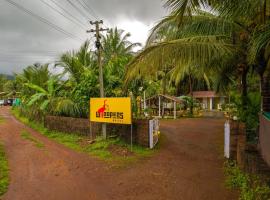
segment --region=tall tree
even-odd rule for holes
[[[269,41],[269,32],[267,28],[269,25],[269,2],[266,0],[241,0],[237,1],[231,0],[222,1],[212,0],[167,0],[165,5],[171,9],[171,14],[154,27],[148,41],[148,47],[133,60],[129,65],[131,69],[128,78],[144,68],[154,68],[156,69],[165,63],[163,62],[174,61],[174,68],[197,64],[207,69],[215,67],[218,69],[225,66],[233,60],[233,64],[240,75],[240,80],[242,87],[242,94],[244,105],[246,101],[247,89],[246,77],[250,68],[254,66],[262,72],[265,78],[269,67],[266,65],[270,62],[267,52]],[[262,95],[266,97],[270,92],[266,92]],[[202,11],[203,8],[209,11]]]

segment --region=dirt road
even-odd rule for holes
[[[0,125],[0,139],[4,144],[9,162],[11,180],[8,192],[2,198],[5,200],[105,200],[109,199],[120,200],[138,199],[149,200],[202,200],[207,199],[232,200],[236,197],[224,188],[224,179],[222,167],[223,160],[222,155],[222,137],[223,121],[211,119],[184,119],[172,121],[163,121],[161,124],[161,131],[166,137],[161,150],[154,156],[146,160],[124,169],[111,169],[104,163],[93,158],[86,154],[75,152],[65,147],[50,140],[22,124],[12,117],[7,108],[0,108],[0,114],[6,118],[6,122]],[[44,144],[44,148],[38,148],[29,141],[23,139],[20,135],[22,130],[27,130],[36,138]]]

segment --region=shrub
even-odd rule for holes
[[[236,189],[240,191],[240,195],[239,199],[242,200],[266,200],[270,198],[270,189],[268,185],[261,180],[259,176],[255,175],[251,175],[243,172],[236,164],[236,163],[231,161],[227,161],[225,164],[225,174],[227,178],[226,179],[226,184],[229,188],[234,189]]]

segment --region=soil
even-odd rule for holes
[[[122,147],[118,145],[113,145],[113,144],[109,146],[108,149],[112,154],[112,155],[116,156],[129,157],[135,155],[126,147]]]
[[[73,151],[49,139],[19,122],[10,114],[9,108],[3,106],[0,110],[0,115],[6,118],[5,122],[0,124],[0,139],[4,144],[9,163],[10,171],[10,185],[8,191],[1,199],[6,200],[96,200],[135,200],[139,199],[148,200],[217,200],[230,200],[237,199],[236,195],[226,189],[224,185],[223,164],[222,147],[223,149],[223,120],[213,119],[186,119],[161,121],[161,133],[165,138],[162,142],[160,150],[151,157],[123,169],[112,169],[104,162],[98,160],[86,154]],[[27,130],[34,137],[45,145],[44,148],[37,148],[31,141],[23,139],[20,135],[22,130]]]

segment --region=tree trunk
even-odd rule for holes
[[[247,95],[248,91],[247,93],[248,88],[247,83],[247,76],[249,68],[248,66],[244,66],[243,69],[241,77],[241,86],[242,104],[244,109],[246,109],[247,105]]]
[[[166,87],[167,81],[167,74],[165,74],[165,76],[163,78],[162,82],[163,86],[162,93],[164,95],[166,95],[166,91],[167,85]]]

